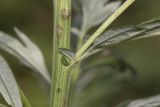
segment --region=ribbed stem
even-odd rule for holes
[[[70,77],[69,77],[70,75],[66,66],[65,66],[61,63],[62,57],[62,56],[58,51],[59,48],[70,48],[70,35],[71,17],[71,0],[53,0],[54,2],[54,25],[53,48],[53,62],[52,79],[51,97],[51,103],[50,107],[67,107],[68,100],[68,96],[69,90],[68,91]]]

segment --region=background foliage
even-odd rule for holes
[[[160,93],[160,88],[159,84],[160,80],[159,76],[160,74],[160,66],[159,68],[160,60],[160,37],[153,37],[155,38],[150,38],[124,43],[111,47],[111,50],[117,55],[124,58],[136,68],[138,72],[138,79],[129,82],[124,80],[123,84],[119,90],[110,95],[110,94],[103,100],[112,105],[120,102],[120,100],[139,98],[157,94]],[[47,65],[51,71],[51,64],[52,42],[52,1],[46,0],[0,0],[0,30],[10,33],[15,35],[13,31],[13,27],[15,26],[19,28],[29,36],[42,50],[46,59]],[[38,77],[28,69],[27,69],[20,65],[16,59],[9,55],[4,52],[1,52],[3,56],[7,59],[10,64],[13,71],[20,86],[33,105],[33,107],[46,107],[48,104],[48,97],[49,95],[48,86],[45,85],[43,81],[40,81],[40,77]],[[156,16],[160,16],[159,12],[160,8],[159,6],[160,2],[159,0],[137,0],[135,4],[133,5],[111,25],[113,26],[111,27],[134,24],[138,24],[143,21],[148,20]],[[103,84],[110,88],[105,90],[108,93],[112,93],[109,91],[118,88],[109,84]]]

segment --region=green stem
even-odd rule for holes
[[[76,66],[75,65],[73,70],[75,71],[73,71],[71,76],[72,76],[71,80],[72,79],[71,83],[72,81],[72,90],[71,88],[72,94],[70,98],[71,102],[72,100],[73,102],[76,95],[76,91],[75,93],[76,87],[76,85],[75,85],[78,79],[81,68],[80,70],[80,63],[77,63]],[[81,29],[80,33],[78,33],[77,37],[78,35],[78,41],[76,49],[77,51],[83,44],[83,38],[86,33],[86,31],[82,29]],[[68,105],[71,107],[72,107],[72,104]],[[70,66],[72,67],[72,62]],[[73,62],[74,64],[74,61]]]
[[[93,33],[93,34],[88,40],[79,50],[76,55],[76,56],[77,61],[85,52],[90,46],[98,36],[102,34],[107,27],[109,27],[110,24],[117,18],[118,18],[118,16],[122,14],[135,0],[128,0],[120,7],[118,7],[120,8],[116,10],[103,24],[97,29],[95,33]]]
[[[28,100],[24,94],[21,89],[19,89],[21,97],[23,103],[23,107],[32,107]]]
[[[87,31],[83,30],[83,27],[81,31],[81,32],[78,36],[79,38],[78,39],[77,48],[75,49],[79,50],[83,44],[83,38]],[[80,63],[78,63],[75,69],[75,71],[73,75],[73,82],[77,82],[76,81],[78,78],[78,76],[80,72]]]
[[[59,48],[70,48],[70,35],[71,17],[71,0],[53,0],[54,4],[54,26],[53,47],[53,67],[52,74],[51,99],[50,107],[67,107],[68,100],[69,86],[70,78],[69,80],[70,73],[67,68],[68,67],[64,66],[61,62],[62,58],[62,56],[58,51]]]
[[[93,34],[85,44],[83,46],[83,41],[82,43],[83,37],[82,39],[83,35],[84,34],[88,31],[84,29],[83,30],[83,26],[80,34],[78,37],[79,37],[78,45],[77,49],[79,49],[76,55],[76,59],[75,62],[79,62],[81,60],[86,56],[89,54],[85,51],[89,48],[89,47],[100,34],[103,33],[103,32],[114,20],[128,8],[135,0],[128,0],[118,9],[99,27],[95,33],[93,33]],[[74,73],[73,77],[73,81],[76,81],[78,77],[79,73],[79,66],[77,66],[77,68]]]

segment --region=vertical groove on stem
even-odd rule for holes
[[[68,68],[61,63],[62,56],[58,51],[59,48],[70,48],[70,35],[71,17],[71,0],[53,0],[54,6],[54,28],[53,45],[53,62],[52,79],[51,96],[51,100],[50,107],[67,107],[68,99],[68,93],[69,77],[70,79],[69,74],[71,72],[66,71],[67,69]]]

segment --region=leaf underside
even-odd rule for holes
[[[88,30],[92,27],[99,25],[101,23],[108,17],[120,6],[121,2],[122,1],[115,1],[109,2],[109,0],[81,0],[83,15],[82,29],[84,30]]]
[[[0,56],[0,92],[8,104],[14,107],[22,107],[22,104],[20,96],[18,87],[14,77],[11,71],[11,70],[4,59]]]
[[[112,29],[106,32],[97,38],[96,39],[93,44],[92,47],[93,48],[97,48],[111,45],[119,43],[123,41],[132,40],[143,38],[154,36],[160,35],[160,18],[157,18],[152,20],[136,26],[131,26],[118,28]]]
[[[128,106],[125,107],[160,107],[160,95],[158,95],[153,97],[141,99],[137,100],[135,100],[129,103]]]
[[[20,41],[17,39],[11,36],[10,35],[3,32],[0,32],[0,49],[1,49],[9,53],[18,59],[21,63],[42,75],[42,78],[43,76],[48,83],[50,83],[51,82],[50,77],[48,73],[48,70],[45,64],[43,56],[40,50],[26,35],[16,28],[14,29],[16,33],[21,41]]]
[[[59,52],[66,57],[71,60],[75,59],[75,53],[68,49],[62,48],[61,49],[60,47]]]

